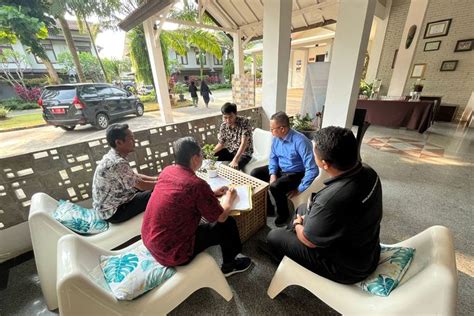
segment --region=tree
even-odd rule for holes
[[[97,57],[88,52],[79,52],[78,57],[84,74],[85,80],[91,80],[94,82],[99,82],[103,80],[103,78],[100,66]],[[76,68],[72,57],[70,52],[65,51],[58,54],[58,63],[64,66],[64,70],[62,70],[66,73]]]
[[[14,44],[19,40],[26,46],[31,53],[43,62],[53,83],[59,83],[59,77],[44,49],[40,41],[48,37],[48,28],[55,30],[55,25],[54,20],[47,15],[48,9],[47,3],[42,0],[2,0],[5,4],[0,7],[0,43]]]
[[[0,69],[2,73],[0,74],[0,78],[6,81],[13,87],[17,85],[20,85],[26,88],[26,86],[24,82],[24,78],[23,74],[24,70],[29,63],[25,55],[21,54],[10,49],[5,49],[0,52]],[[12,75],[11,67],[8,66],[12,64],[16,65],[14,72],[17,76]]]
[[[185,55],[188,48],[197,52],[200,66],[200,73],[201,81],[203,78],[204,56],[207,52],[219,59],[222,59],[222,51],[221,44],[215,33],[196,28],[185,26],[172,31],[162,31],[165,41],[169,44],[167,45],[180,55]],[[194,22],[198,22],[198,9],[195,3],[183,0],[183,10],[172,10],[169,16],[175,19]],[[204,24],[214,25],[214,22],[206,15],[204,15],[202,20]],[[168,40],[165,38],[167,37],[171,38]]]
[[[120,0],[54,0],[51,5],[51,12],[58,20],[62,29],[78,75],[80,81],[84,82],[85,78],[79,59],[78,53],[68,24],[64,17],[66,12],[80,17],[85,20],[88,16],[93,15],[105,19],[114,15],[112,14],[120,7]]]
[[[121,81],[120,77],[122,72],[126,71],[130,71],[130,62],[127,60],[121,60],[104,58],[103,63],[105,70],[107,74],[107,78],[111,80],[112,81]]]
[[[143,26],[137,26],[130,31],[127,35],[129,40],[129,48],[131,64],[135,71],[136,80],[145,84],[153,84],[153,79],[150,62],[148,56],[148,52],[146,44]]]

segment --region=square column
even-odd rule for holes
[[[332,53],[326,100],[323,121],[323,127],[334,125],[344,127],[351,127],[355,110],[359,89],[359,85],[372,22],[374,14],[376,0],[341,0],[339,3],[338,21]]]
[[[241,32],[240,30],[235,33],[232,34],[233,38],[233,44],[234,66],[234,74],[237,75],[243,75],[244,73],[244,57],[242,43],[241,36]]]
[[[264,5],[263,34],[263,77],[262,106],[265,114],[268,118],[277,111],[286,111],[286,103],[290,50],[291,19],[292,11],[292,1],[282,0],[265,0]],[[268,120],[263,120],[264,127],[268,127]]]
[[[143,22],[145,36],[149,57],[157,98],[160,108],[160,112],[162,120],[165,124],[173,123],[172,110],[169,95],[168,86],[160,42],[159,39],[155,40],[155,31],[154,29],[155,19],[152,17]]]

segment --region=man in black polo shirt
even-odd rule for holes
[[[324,183],[328,186],[316,193],[308,207],[304,205],[298,207],[292,224],[287,228],[280,228],[270,231],[267,237],[267,250],[280,261],[285,255],[312,271],[324,277],[340,283],[351,284],[363,280],[375,270],[379,260],[380,252],[379,235],[382,216],[382,190],[380,180],[376,172],[371,168],[358,161],[357,143],[355,137],[349,129],[331,126],[318,131],[314,138],[315,143],[314,150],[317,165],[328,173],[332,177]]]

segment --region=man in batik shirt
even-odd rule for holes
[[[230,161],[229,166],[238,170],[242,170],[249,161],[251,160],[253,151],[252,136],[252,128],[248,119],[241,116],[237,116],[237,107],[235,104],[227,102],[222,106],[221,110],[223,117],[223,122],[220,127],[218,143],[216,146],[214,151],[219,161]]]

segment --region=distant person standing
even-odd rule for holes
[[[192,98],[193,104],[196,108],[198,105],[198,97],[197,92],[198,90],[196,86],[194,81],[191,81],[188,91],[190,92]]]
[[[201,83],[200,89],[200,93],[203,98],[205,104],[207,108],[210,100],[210,95],[212,95],[212,93],[209,88],[206,82],[203,80]]]

